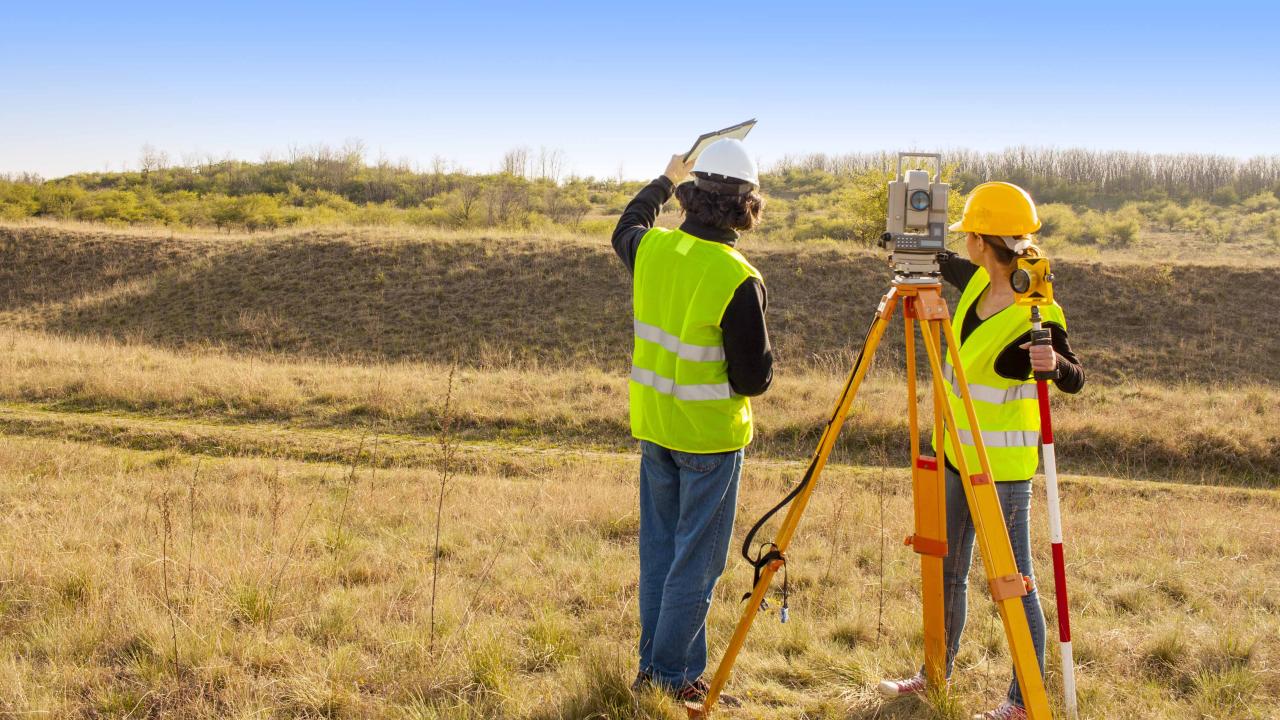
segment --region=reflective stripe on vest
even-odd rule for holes
[[[1040,431],[982,431],[981,436],[986,447],[1038,447],[1040,442]],[[959,429],[958,434],[962,445],[974,446],[974,437],[971,431],[967,429]]]
[[[970,383],[968,386],[972,399],[992,404],[1002,404],[1018,400],[1037,400],[1037,390],[1034,384],[1023,383],[1010,388],[998,388],[985,385]],[[943,367],[943,377],[952,393],[955,397],[960,398],[962,393],[956,388],[956,382],[952,365],[948,362]]]
[[[629,379],[654,389],[658,392],[685,401],[727,400],[733,396],[730,383],[681,385],[677,385],[673,379],[664,377],[645,369],[633,367]]]
[[[634,323],[634,332],[636,337],[658,344],[668,351],[676,354],[686,360],[698,362],[716,362],[725,360],[725,354],[722,346],[708,346],[683,343],[679,337],[668,333],[656,326],[648,324],[636,319]]]

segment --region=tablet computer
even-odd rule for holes
[[[758,122],[754,118],[744,122],[719,130],[704,134],[698,137],[691,149],[684,157],[685,162],[694,161],[703,150],[716,141],[727,138],[744,139]]]

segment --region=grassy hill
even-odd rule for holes
[[[411,232],[402,230],[312,231],[263,236],[191,236],[10,226],[0,228],[0,313],[7,324],[62,334],[136,340],[174,348],[214,346],[240,351],[311,357],[444,362],[475,366],[624,367],[630,353],[629,278],[604,239],[480,233]],[[1163,383],[1280,383],[1280,364],[1258,360],[1280,355],[1280,335],[1245,310],[1250,299],[1280,295],[1280,277],[1273,269],[1138,262],[1106,263],[1078,261],[1057,262],[1057,294],[1068,312],[1072,338],[1092,379],[1113,382],[1147,380]],[[794,368],[840,366],[858,342],[890,278],[878,253],[836,245],[754,245],[747,239],[742,248],[764,273],[770,292],[769,320],[782,374]],[[892,335],[891,352],[900,353],[900,335]]]
[[[438,432],[440,385],[452,365],[462,366],[467,390],[459,427],[470,440],[620,450],[630,446],[623,377],[630,353],[629,279],[604,240],[567,236],[413,233],[404,231],[314,232],[265,236],[182,236],[44,227],[0,227],[0,322],[8,326],[11,370],[0,384],[0,398],[59,412],[124,412],[164,419],[287,424],[321,429],[370,427],[411,437]],[[1258,361],[1280,353],[1280,336],[1240,311],[1240,287],[1272,295],[1280,283],[1269,269],[1074,261],[1057,263],[1059,293],[1091,382],[1086,393],[1056,399],[1062,448],[1075,470],[1118,476],[1274,487],[1280,480],[1279,364]],[[770,322],[778,356],[776,387],[757,402],[759,430],[753,452],[782,459],[808,455],[888,276],[879,255],[836,245],[744,247],[761,268],[770,286]],[[841,461],[869,463],[882,452],[895,459],[906,455],[900,329],[894,329],[836,451]],[[111,429],[10,414],[2,419],[11,431],[53,437],[107,438],[136,448],[185,447],[180,426],[159,432],[134,425]],[[275,446],[249,439],[250,433],[217,441],[234,454],[271,455]]]

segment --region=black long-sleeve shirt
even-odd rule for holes
[[[720,323],[730,385],[737,394],[756,397],[766,391],[771,384],[773,359],[765,318],[767,295],[764,285],[751,276],[739,285],[725,310]],[[663,204],[670,199],[674,191],[673,183],[664,176],[653,181],[640,191],[624,210],[612,236],[612,244],[617,254],[633,274],[641,239],[654,225]],[[679,229],[701,239],[734,246],[739,236],[735,230],[708,227],[686,220]]]
[[[1057,388],[1071,394],[1078,393],[1083,387],[1085,378],[1082,365],[1070,346],[1066,329],[1057,323],[1047,322],[1043,325],[1051,331],[1051,337],[1054,349],[1058,357],[1054,383]],[[1021,347],[1032,339],[1029,331],[1008,344],[998,355],[995,364],[995,370],[1000,376],[1013,380],[1024,380],[1031,377],[1032,371],[1029,350]],[[951,251],[939,256],[941,272],[944,280],[962,291],[977,271],[978,266]],[[978,318],[977,310],[978,302],[973,302],[962,321],[960,337],[961,343],[986,319]]]
[[[1080,391],[1084,384],[1084,372],[1081,363],[1069,346],[1066,329],[1057,323],[1045,322],[1044,327],[1050,330],[1053,346],[1058,358],[1054,383],[1062,391],[1073,394]],[[1029,349],[1021,347],[1032,339],[1029,331],[1009,343],[998,355],[995,364],[996,373],[1011,380],[1025,380],[1033,376]],[[978,266],[954,253],[949,251],[938,256],[943,280],[962,291],[978,270]],[[960,336],[961,343],[985,320],[977,315],[978,302],[970,305],[962,322]],[[960,473],[949,457],[944,457],[944,463],[948,469]]]

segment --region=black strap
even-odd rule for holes
[[[743,600],[749,599],[759,581],[764,568],[776,559],[782,561],[784,572],[784,608],[789,585],[785,572],[787,559],[773,542],[763,542],[758,545],[756,556],[752,557],[751,552],[757,532],[777,513],[792,502],[812,481],[817,469],[818,453],[815,452],[802,480],[777,504],[758,519],[747,533],[741,549],[741,555],[753,568],[752,592],[745,593]],[[864,359],[868,339],[878,319],[878,314],[867,329],[858,355],[837,403],[827,424],[829,429],[836,421],[839,408],[853,388],[853,384]]]
[[[694,180],[696,186],[700,189],[714,194],[725,195],[744,195],[749,193],[755,188],[752,183],[739,181],[727,182],[700,175],[695,175]]]
[[[747,558],[753,566],[753,574],[752,591],[745,593],[741,600],[745,601],[751,597],[755,587],[759,582],[764,567],[776,560],[781,561],[784,571],[786,566],[786,559],[776,544],[772,543],[762,543],[760,548],[769,547],[769,552],[759,553],[756,559]],[[762,609],[767,605],[762,597]]]

